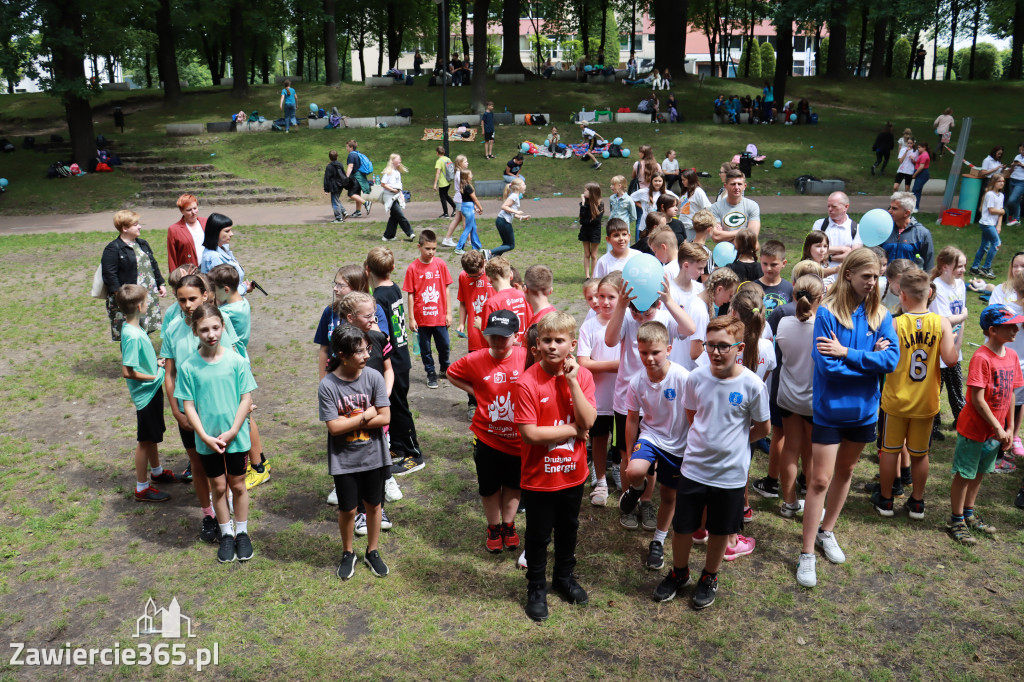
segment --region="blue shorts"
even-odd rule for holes
[[[644,439],[639,439],[635,445],[630,459],[640,459],[651,463],[652,468],[656,466],[656,479],[658,483],[673,490],[677,490],[681,477],[680,468],[682,460],[667,453]]]
[[[876,422],[861,426],[843,427],[835,427],[827,426],[814,422],[812,430],[812,443],[831,445],[839,444],[844,440],[859,443],[870,443],[876,440]]]

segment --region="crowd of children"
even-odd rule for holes
[[[900,496],[910,519],[923,520],[931,443],[937,436],[941,386],[946,386],[956,432],[948,534],[963,545],[995,532],[975,508],[983,473],[1014,471],[1013,456],[1024,456],[1019,433],[1024,396],[1018,325],[1023,324],[1024,254],[1015,255],[1005,284],[971,283],[990,292],[991,304],[978,316],[986,340],[969,361],[965,398],[960,352],[968,319],[964,254],[952,245],[939,251],[931,274],[875,248],[852,247],[834,264],[825,231],[811,230],[789,282],[782,278],[788,247],[777,239],[760,243],[757,229],[742,228],[731,234],[739,257],[726,267],[713,268],[706,241],[717,223],[705,207],[681,225],[678,196],[663,193],[645,214],[633,245],[622,176],[612,178],[611,216],[604,222],[600,186],[589,182],[581,197],[579,238],[584,244],[584,297],[590,310],[582,324],[550,303],[553,275],[546,265],[531,265],[521,276],[501,252],[466,251],[456,283],[445,261],[437,257],[438,237],[428,228],[418,234],[418,254],[396,284],[394,252],[384,246],[372,247],[363,261],[339,268],[316,331],[319,417],[327,426],[327,457],[343,550],[337,576],[351,579],[357,562],[353,536],[368,536],[363,561],[376,577],[389,575],[380,551],[380,533],[393,525],[383,506],[403,497],[395,479],[425,467],[408,398],[411,364],[408,335],[415,333],[428,389],[444,380],[467,394],[478,490],[486,519],[484,546],[488,552],[522,551],[516,564],[527,570],[526,614],[537,621],[548,617],[547,544],[555,541],[551,589],[571,604],[587,604],[588,593],[576,580],[578,518],[586,486],[591,506],[604,507],[617,489],[620,526],[652,532],[644,565],[654,571],[672,563],[652,598],[668,602],[691,582],[689,559],[693,544],[707,544],[705,563],[690,600],[700,610],[715,602],[722,563],[754,553],[757,541],[742,531],[754,518],[747,491],[780,500],[781,517],[802,516],[801,550],[794,562],[799,585],[817,585],[816,548],[833,564],[848,560],[834,531],[851,486],[853,470],[868,442],[878,442],[879,479],[869,487],[873,509],[890,518]],[[255,384],[247,354],[251,314],[232,266],[221,266],[202,276],[183,266],[170,274],[176,298],[166,315],[159,361],[138,321],[150,294],[142,287],[126,284],[115,297],[126,322],[121,337],[123,372],[138,412],[135,498],[159,503],[169,497],[151,484],[192,480],[202,513],[201,538],[219,544],[218,561],[248,560],[255,554],[248,532],[247,469],[268,467],[251,414]],[[621,270],[643,251],[664,265],[664,279],[655,303],[642,310]],[[161,467],[157,451],[164,429],[162,383],[191,466],[184,477]],[[768,476],[748,482],[754,447],[769,453]],[[451,362],[449,328],[455,325],[469,352]],[[520,211],[515,200],[506,202],[505,228]],[[515,515],[525,509],[526,526],[521,538]],[[603,236],[608,251],[598,257],[596,247]]]

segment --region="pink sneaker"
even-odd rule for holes
[[[1022,442],[1020,437],[1015,437],[1012,442],[1012,454],[1017,457],[1024,457],[1024,444]]]
[[[1008,459],[1003,458],[997,461],[994,468],[994,473],[1011,473],[1015,472],[1017,468],[1015,464]]]
[[[706,529],[699,529],[693,533],[693,543],[702,545],[707,543],[708,537],[708,533]]]
[[[754,550],[756,544],[756,540],[742,535],[738,535],[737,544],[733,547],[727,547],[725,555],[726,560],[731,561],[743,556],[751,554]]]

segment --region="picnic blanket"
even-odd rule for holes
[[[424,128],[424,135],[420,140],[427,141],[439,141],[443,140],[443,128]],[[449,137],[450,141],[461,141],[474,142],[477,132],[477,128],[469,128],[470,138],[455,135],[457,128],[449,128]]]
[[[583,157],[589,149],[589,145],[586,143],[581,143],[579,144],[574,144],[568,145],[569,149],[578,157]],[[608,149],[609,144],[605,143],[604,145],[598,144],[595,148],[595,154],[600,155],[600,153]]]

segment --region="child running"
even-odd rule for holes
[[[531,217],[521,210],[520,203],[526,189],[525,181],[521,178],[515,178],[505,187],[505,194],[503,202],[495,221],[496,228],[502,240],[502,244],[489,251],[484,251],[485,261],[492,257],[502,255],[515,248],[515,237],[512,222],[515,218],[522,220],[527,220]]]

